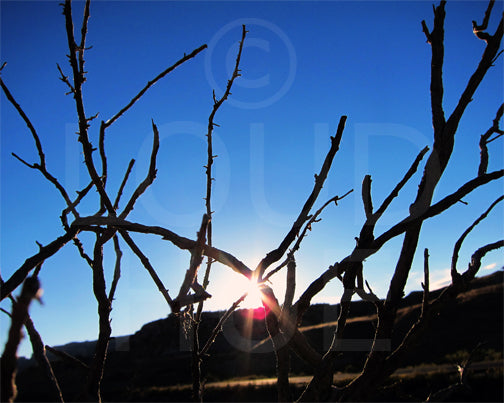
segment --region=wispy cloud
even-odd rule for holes
[[[440,270],[431,272],[430,275],[430,288],[431,290],[435,290],[440,288],[445,287],[451,284],[452,278],[451,280],[450,268]]]
[[[451,283],[451,279],[450,268],[446,268],[444,269],[431,271],[429,274],[430,290],[435,290],[447,286]],[[422,289],[421,284],[424,280],[424,274],[416,271],[410,273],[410,280],[409,287],[407,287],[406,292],[417,291]]]
[[[490,264],[489,264],[483,267],[483,270],[492,270],[496,268],[497,267],[497,263],[495,262]]]

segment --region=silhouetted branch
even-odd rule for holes
[[[359,235],[358,242],[358,246],[366,248],[373,239],[374,237],[374,229],[377,222],[392,202],[398,195],[400,191],[416,172],[421,161],[430,148],[426,147],[421,150],[412,164],[403,177],[397,184],[388,196],[384,200],[378,209],[373,214],[372,209],[370,190],[371,192],[371,178],[369,175],[364,178],[363,185],[363,192],[369,192],[369,196],[363,193],[363,198],[366,197],[370,206],[366,207],[370,210],[366,214],[366,221],[363,226]]]
[[[489,35],[485,37],[486,45],[484,52],[476,70],[470,78],[466,87],[459,99],[459,101],[455,109],[447,122],[447,128],[452,131],[456,131],[459,122],[468,104],[472,101],[473,95],[489,69],[493,64],[498,54],[504,32],[504,17],[501,15],[500,21],[494,35]],[[487,13],[491,12],[491,8],[490,4]],[[489,19],[485,15],[485,20]]]
[[[45,345],[45,349],[53,354],[78,367],[82,368],[86,370],[90,370],[88,365],[77,358],[63,351],[61,351],[47,345]]]
[[[379,248],[389,240],[394,237],[402,233],[412,224],[438,215],[452,206],[464,197],[476,189],[494,180],[501,178],[504,174],[504,170],[498,170],[475,178],[467,182],[456,191],[431,206],[421,215],[412,218],[408,217],[392,227],[373,241],[373,248]]]
[[[100,225],[104,225],[114,227],[123,230],[149,234],[158,235],[169,241],[179,248],[185,250],[192,250],[196,245],[196,241],[183,237],[167,229],[157,226],[148,226],[131,222],[114,217],[101,217],[91,216],[78,218],[72,223],[71,227],[77,228],[88,229],[93,226]],[[212,247],[205,246],[203,254],[229,267],[248,278],[252,278],[253,272],[247,266],[232,255],[222,250]]]
[[[94,245],[92,267],[93,292],[98,305],[99,327],[99,331],[94,354],[88,375],[86,389],[86,398],[96,400],[101,403],[101,391],[100,391],[106,357],[112,329],[110,323],[111,302],[106,292],[106,286],[103,263],[103,245],[113,236],[114,232],[110,230],[102,234],[96,234],[96,240]]]
[[[39,136],[30,120],[21,107],[16,101],[8,89],[0,75],[0,85],[10,103],[14,106],[18,113],[24,121],[31,133],[33,138],[39,155],[40,165],[43,168],[45,168],[45,155],[43,151]]]
[[[144,88],[130,100],[128,104],[124,107],[110,119],[106,121],[101,120],[99,135],[99,150],[102,163],[102,173],[103,183],[105,184],[108,173],[106,152],[105,151],[105,130],[110,126],[118,119],[144,95],[150,87],[151,87],[158,81],[182,64],[195,56],[207,47],[207,45],[202,45],[188,55],[184,54],[184,56],[171,66],[164,70],[152,80],[148,82]]]
[[[313,377],[302,393],[298,401],[327,401],[329,397],[329,393],[333,381],[334,367],[334,362],[340,353],[343,337],[343,333],[350,310],[351,300],[355,290],[345,288],[340,300],[340,310],[331,345],[318,366]]]
[[[60,80],[66,84],[69,87],[70,91],[64,95],[68,95],[76,92],[74,88],[70,82],[68,78],[68,76],[66,76],[58,63],[56,64],[57,68],[60,74]]]
[[[454,282],[461,276],[457,271],[457,266],[458,254],[463,242],[467,236],[482,220],[486,218],[492,209],[500,202],[504,200],[504,196],[501,196],[495,200],[482,215],[477,218],[464,232],[456,242],[454,248],[452,256],[451,269],[451,273],[452,281]]]
[[[77,236],[73,238],[73,240],[74,244],[77,248],[81,257],[83,258],[90,267],[92,267],[92,260],[86,252],[85,253],[84,247],[82,243]]]
[[[80,44],[78,48],[79,60],[79,70],[82,76],[83,81],[85,81],[85,75],[84,66],[85,62],[84,57],[84,51],[86,50],[85,46],[87,33],[87,25],[89,18],[89,12],[90,0],[86,0],[84,8],[83,20],[81,30],[81,40]]]
[[[386,243],[393,238],[407,231],[410,226],[439,214],[446,210],[468,194],[479,187],[504,176],[504,170],[500,170],[474,178],[466,183],[453,193],[449,195],[430,207],[422,214],[415,217],[409,216],[390,228],[378,237],[366,248],[356,247],[352,253],[340,262],[331,266],[308,286],[295,304],[298,314],[299,319],[310,304],[312,298],[320,292],[329,281],[346,271],[350,264],[361,262],[378,251]]]
[[[105,129],[115,122],[118,118],[122,116],[131,106],[143,96],[145,92],[157,82],[176,68],[188,60],[192,59],[199,53],[203,50],[207,48],[206,43],[191,52],[190,54],[185,55],[174,64],[163,71],[157,76],[146,84],[144,88],[131,99],[130,102],[111,118],[102,124]]]
[[[105,206],[111,216],[116,216],[115,211],[111,202],[104,188],[102,180],[96,170],[93,160],[92,154],[94,150],[89,140],[88,135],[89,120],[86,116],[84,107],[82,91],[82,85],[85,80],[85,72],[78,67],[83,68],[84,61],[83,58],[84,48],[79,48],[76,43],[74,37],[71,4],[71,0],[65,0],[63,11],[65,18],[66,30],[69,52],[69,60],[73,74],[73,80],[74,96],[79,125],[79,134],[78,139],[82,146],[84,156],[85,164],[88,170],[90,177],[95,185],[98,192],[100,194],[101,204]],[[87,24],[87,17],[85,16],[82,28],[82,41],[84,41]],[[79,62],[77,59],[77,52],[79,55]]]
[[[373,213],[373,207],[371,195],[371,175],[365,175],[362,185],[362,197],[364,208],[365,214],[367,219],[370,219]]]
[[[420,152],[402,179],[398,183],[391,192],[385,199],[380,207],[376,211],[373,215],[372,222],[376,223],[378,220],[390,205],[393,199],[397,197],[400,191],[418,169],[419,164],[425,155],[429,150],[429,146],[425,146]]]
[[[241,76],[239,67],[243,46],[247,31],[246,30],[245,25],[242,25],[242,36],[240,41],[234,69],[230,79],[229,79],[224,93],[218,101],[215,96],[215,92],[213,93],[214,101],[213,107],[208,119],[207,140],[207,165],[205,166],[206,170],[206,195],[205,199],[206,205],[206,213],[210,218],[212,214],[211,204],[212,186],[213,177],[212,179],[212,167],[215,156],[213,153],[213,148],[212,135],[215,124],[214,122],[215,114],[231,93],[231,89],[235,79],[240,76]],[[208,227],[208,232],[207,236],[209,245],[212,246],[211,227],[211,221]]]
[[[151,153],[149,169],[145,179],[138,186],[135,190],[131,197],[126,206],[119,216],[121,218],[125,218],[133,209],[134,205],[138,199],[152,183],[156,176],[157,171],[156,166],[156,161],[157,155],[159,148],[159,133],[157,127],[152,120],[152,127],[154,135],[153,138],[153,145]]]
[[[53,401],[64,401],[60,387],[51,365],[47,357],[44,344],[42,341],[41,337],[34,325],[32,320],[28,314],[25,324],[33,350],[33,355],[39,366],[47,378],[51,387]]]
[[[303,225],[309,218],[309,213],[321,190],[326,179],[335,155],[339,148],[339,146],[347,118],[346,116],[342,116],[339,122],[337,131],[334,137],[331,136],[331,148],[327,154],[319,174],[315,176],[315,183],[312,191],[305,203],[300,213],[289,232],[279,246],[267,254],[261,261],[255,270],[256,278],[260,281],[266,269],[273,263],[277,261],[281,258],[300,231]]]
[[[242,27],[242,36],[240,41],[235,63],[235,67],[231,76],[227,83],[225,91],[221,98],[218,101],[213,90],[213,98],[214,102],[213,107],[208,119],[207,138],[207,162],[205,166],[206,180],[206,191],[205,200],[206,214],[208,222],[205,229],[206,233],[207,243],[209,247],[213,247],[212,224],[212,215],[213,213],[211,205],[212,189],[212,182],[214,179],[212,176],[212,169],[213,161],[218,156],[213,154],[213,139],[212,135],[214,127],[218,125],[213,121],[219,108],[227,99],[231,93],[231,89],[235,79],[240,76],[239,67],[243,46],[247,31],[244,24]],[[193,358],[193,397],[195,401],[202,401],[202,395],[203,391],[201,379],[201,359],[202,355],[199,351],[199,327],[201,316],[203,309],[203,301],[198,304],[196,313],[194,316],[195,325],[193,329],[193,334],[194,346],[192,360]],[[200,294],[210,296],[206,291],[209,284],[210,272],[214,259],[209,257],[208,258]],[[202,260],[201,251],[198,251],[199,266]],[[205,235],[205,234],[198,233],[198,238]]]
[[[482,31],[487,30],[488,26],[489,20],[491,13],[495,0],[490,0],[486,11],[484,17],[482,25],[477,25],[476,21],[472,20],[473,33],[480,39],[487,41],[490,37],[491,36],[487,33]]]
[[[231,306],[222,316],[217,324],[214,328],[212,332],[204,346],[199,353],[200,356],[204,356],[206,354],[218,335],[222,330],[223,325],[233,312],[237,309],[240,304],[246,297],[248,293],[244,293],[239,299],[234,302]]]
[[[4,282],[1,288],[1,301],[15,290],[26,278],[31,270],[32,270],[39,264],[53,255],[62,247],[76,236],[80,230],[74,227],[69,229],[65,234],[59,237],[49,244],[39,249],[39,252],[25,260],[25,261],[11,276],[8,280]]]
[[[22,336],[22,328],[25,323],[28,316],[28,310],[32,300],[38,298],[40,290],[40,284],[37,277],[30,277],[25,280],[20,296],[13,304],[11,318],[11,323],[6,344],[0,360],[1,366],[0,376],[1,380],[1,401],[6,402],[13,402],[17,394],[16,382],[15,382],[17,366],[17,352]]]
[[[422,307],[421,316],[426,316],[429,302],[430,283],[429,268],[429,253],[427,247],[424,250],[424,282],[421,284],[423,289]]]
[[[291,259],[287,264],[286,287],[283,307],[282,308],[282,315],[289,314],[290,309],[292,306],[295,291],[296,281],[296,262],[293,255]]]
[[[488,129],[486,133],[480,136],[479,146],[480,148],[480,162],[478,170],[478,175],[481,175],[487,172],[489,157],[488,149],[487,145],[491,142],[500,137],[504,135],[504,131],[499,129],[499,122],[503,115],[504,111],[504,103],[499,107],[494,120],[493,121],[493,125]],[[497,132],[497,135],[490,139],[491,136]]]
[[[432,117],[435,138],[442,134],[445,123],[445,118],[443,108],[443,81],[442,74],[444,54],[444,31],[445,7],[446,1],[443,0],[438,7],[433,7],[434,11],[434,28],[430,33],[424,20],[422,26],[428,42],[431,44],[432,53],[431,70],[431,82],[430,86]]]
[[[111,304],[113,301],[117,285],[120,278],[121,272],[121,265],[122,251],[121,251],[118,238],[115,233],[113,237],[114,248],[116,256],[113,279],[112,282],[108,297]]]
[[[42,145],[38,134],[30,120],[21,107],[16,101],[10,92],[0,76],[0,84],[7,98],[17,111],[24,121],[32,134],[39,156],[39,163],[29,164],[13,152],[12,155],[24,164],[29,167],[40,171],[45,178],[55,186],[62,196],[75,217],[79,217],[76,211],[72,206],[72,204],[68,195],[65,189],[54,176],[49,173],[46,167],[45,155],[43,151]]]
[[[127,231],[119,229],[119,232],[132,251],[136,254],[154,281],[159,290],[172,310],[174,309],[174,303],[169,294],[167,289],[164,285],[161,280],[158,276],[155,270],[150,263],[149,259],[147,258],[136,244],[129,235]]]
[[[311,216],[310,215],[308,221],[301,232],[298,236],[296,242],[292,248],[289,252],[285,260],[278,266],[263,277],[263,282],[266,282],[268,280],[276,273],[288,264],[291,258],[297,250],[299,250],[301,243],[306,235],[307,231],[311,231],[313,223],[318,222],[322,219],[318,219],[318,217],[329,204],[334,203],[337,207],[337,201],[344,199],[348,195],[354,191],[352,189],[346,193],[342,196],[335,196],[326,202]]]
[[[121,196],[130,174],[132,169],[135,162],[135,159],[131,159],[128,166],[125,174],[118,191],[116,198],[114,202],[114,209],[118,209]]]
[[[189,267],[187,271],[183,282],[180,288],[178,296],[175,301],[176,304],[183,298],[187,296],[191,287],[197,278],[197,273],[203,259],[202,253],[205,246],[207,232],[207,228],[211,220],[209,215],[204,214],[202,220],[199,230],[197,234],[197,238],[195,248],[191,252],[191,258]]]
[[[68,225],[67,216],[70,211],[74,211],[74,216],[78,218],[79,215],[76,210],[76,208],[78,205],[87,194],[89,191],[93,186],[93,182],[91,182],[81,191],[77,191],[77,198],[68,206],[63,210],[61,215],[60,218],[62,222],[65,229],[66,230],[68,229]]]

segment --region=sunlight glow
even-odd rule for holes
[[[254,280],[243,279],[243,286],[244,292],[247,292],[247,296],[241,305],[242,308],[257,308],[262,307],[262,297],[261,299],[262,294],[260,290],[260,285]]]

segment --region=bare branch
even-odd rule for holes
[[[104,123],[104,130],[112,124],[120,117],[137,101],[143,96],[145,92],[157,82],[176,68],[188,60],[192,59],[199,53],[203,50],[207,48],[206,43],[191,52],[190,54],[185,55],[174,64],[163,71],[157,76],[146,84],[146,86],[136,95],[132,98],[128,104],[124,107],[115,115]]]
[[[504,170],[498,170],[475,178],[467,182],[456,191],[431,206],[422,214],[416,217],[412,217],[410,216],[392,227],[373,241],[373,248],[379,248],[390,239],[404,232],[412,224],[432,217],[441,213],[449,208],[477,188],[504,176]]]
[[[159,133],[157,127],[152,120],[152,127],[154,135],[153,138],[153,145],[151,153],[150,164],[148,172],[145,179],[138,186],[135,190],[123,211],[119,216],[121,218],[125,218],[133,209],[135,204],[137,200],[153,182],[156,176],[157,171],[156,166],[156,161],[157,155],[159,148]]]
[[[477,25],[476,21],[472,20],[473,33],[480,39],[487,41],[490,39],[490,35],[488,33],[482,32],[488,28],[489,19],[491,14],[491,11],[493,7],[495,0],[490,0],[486,11],[484,17],[482,25]]]
[[[77,248],[81,257],[82,257],[91,268],[93,267],[93,261],[85,251],[82,243],[76,235],[73,239],[74,244]]]
[[[194,249],[196,245],[196,241],[183,237],[167,229],[156,226],[148,226],[131,222],[114,217],[103,217],[92,216],[78,218],[72,223],[71,228],[80,228],[84,229],[94,225],[103,225],[115,227],[122,230],[158,235],[169,241],[179,248],[185,250],[190,250]],[[205,246],[203,254],[231,268],[238,273],[250,279],[253,273],[247,266],[232,255],[222,250],[212,247]]]
[[[74,215],[75,217],[79,217],[79,215],[76,210],[77,206],[86,195],[93,186],[93,182],[91,182],[81,191],[77,191],[77,197],[68,207],[63,210],[61,215],[60,218],[66,230],[68,226],[68,222],[66,217],[69,212],[73,210],[74,211]]]
[[[103,247],[110,239],[114,235],[114,230],[108,230],[101,234],[97,233],[93,251],[92,272],[92,283],[93,293],[98,306],[98,326],[99,324],[98,338],[96,342],[95,349],[87,379],[85,392],[88,399],[101,401],[101,392],[100,390],[108,347],[112,330],[110,322],[110,313],[112,308],[111,301],[109,301],[106,291],[106,285],[103,262]]]
[[[45,344],[45,349],[55,355],[73,364],[77,364],[77,366],[87,370],[89,370],[89,366],[80,360],[73,356],[63,351],[58,350],[50,346],[46,345]]]
[[[200,357],[205,355],[208,351],[212,344],[214,343],[217,336],[222,330],[222,326],[229,317],[246,297],[248,293],[245,293],[237,300],[230,307],[219,320],[217,324],[214,328],[212,332],[204,346],[199,353]]]
[[[74,96],[79,124],[79,141],[82,145],[86,167],[87,167],[90,177],[95,185],[97,190],[100,195],[101,202],[112,216],[116,215],[111,202],[106,192],[102,181],[96,170],[92,156],[94,150],[89,140],[88,135],[89,120],[86,116],[84,108],[82,89],[82,85],[85,81],[84,72],[79,67],[83,68],[84,61],[83,56],[84,49],[79,49],[76,44],[74,36],[71,4],[71,0],[65,0],[63,11],[65,17],[66,29],[69,52],[69,59],[73,74],[73,80]],[[85,30],[87,26],[87,17],[82,26]],[[77,51],[79,54],[79,62],[76,56]]]
[[[57,68],[61,76],[60,79],[63,82],[70,88],[70,92],[66,93],[66,95],[68,95],[76,92],[74,88],[70,82],[68,78],[63,72],[59,64],[57,62]]]
[[[135,161],[134,159],[131,159],[128,166],[124,177],[117,194],[116,198],[114,202],[114,209],[117,210],[119,206],[119,202],[123,191],[128,179]]]
[[[87,31],[87,25],[89,18],[89,12],[90,0],[86,0],[84,8],[84,12],[82,25],[81,30],[81,40],[80,44],[78,48],[79,58],[79,69],[82,75],[83,81],[85,81],[85,77],[84,64],[85,63],[84,56],[85,46]]]
[[[296,283],[296,262],[293,256],[292,256],[287,265],[286,287],[285,294],[284,303],[282,309],[282,315],[289,314],[290,308],[291,308],[294,296]]]
[[[471,260],[466,271],[462,275],[465,282],[472,280],[476,275],[481,265],[481,261],[484,256],[488,253],[494,250],[504,247],[504,240],[500,240],[493,243],[484,246],[480,248],[471,256]]]
[[[113,278],[111,286],[108,297],[111,304],[113,301],[117,285],[120,278],[121,272],[121,265],[122,251],[121,251],[118,238],[115,233],[113,237],[114,248],[116,256],[116,260],[115,265]]]
[[[424,251],[424,281],[422,284],[423,291],[422,310],[421,317],[424,317],[427,313],[428,306],[429,302],[430,282],[429,269],[429,253],[427,248],[425,248]]]
[[[10,92],[0,76],[0,84],[8,100],[15,108],[26,124],[30,131],[34,140],[39,156],[39,164],[29,164],[14,153],[11,154],[24,164],[33,169],[39,170],[47,180],[51,182],[55,186],[62,196],[69,207],[71,206],[71,201],[65,189],[54,176],[47,171],[45,157],[39,136],[33,125],[20,105],[16,101]],[[76,210],[72,208],[73,216],[78,217]]]
[[[466,107],[472,100],[473,95],[489,69],[493,66],[493,63],[498,54],[504,32],[504,17],[501,16],[499,24],[494,35],[490,36],[490,35],[485,39],[487,43],[484,52],[476,70],[470,78],[466,87],[459,99],[459,101],[455,109],[447,122],[447,129],[452,132],[455,132]],[[490,5],[487,11],[488,13],[491,9]]]
[[[261,261],[255,270],[258,278],[260,281],[266,269],[273,263],[280,259],[298,234],[301,229],[303,224],[309,219],[309,213],[321,190],[326,179],[335,155],[338,150],[347,117],[342,115],[338,127],[335,137],[331,137],[331,147],[325,159],[319,174],[315,176],[315,183],[312,191],[305,203],[298,217],[289,232],[281,243],[279,247],[267,254]]]
[[[132,251],[136,254],[151,277],[154,281],[159,290],[172,310],[174,309],[174,303],[169,294],[167,289],[164,285],[154,269],[151,264],[149,260],[135,243],[129,235],[127,231],[119,229],[119,232]]]
[[[12,293],[26,278],[31,270],[46,259],[53,255],[62,247],[76,236],[80,230],[74,227],[69,229],[65,234],[59,237],[49,244],[39,249],[39,252],[25,260],[25,262],[13,273],[9,279],[2,284],[1,290],[1,296],[0,300],[2,300]]]
[[[452,281],[456,281],[461,275],[457,272],[457,266],[458,254],[463,242],[467,236],[481,221],[485,219],[493,208],[500,202],[504,200],[504,195],[496,199],[481,216],[478,217],[464,232],[456,242],[454,248],[452,256],[451,269]]]
[[[207,162],[205,166],[206,172],[206,193],[205,198],[206,214],[210,219],[207,226],[206,232],[207,242],[208,246],[213,247],[212,222],[211,218],[213,213],[211,205],[212,191],[212,183],[214,179],[212,176],[212,169],[213,161],[217,156],[213,154],[213,139],[212,135],[214,126],[219,126],[213,122],[217,112],[220,107],[227,99],[231,93],[231,89],[235,79],[241,75],[239,68],[243,46],[247,32],[244,24],[242,27],[242,36],[240,41],[233,72],[228,82],[223,96],[217,101],[214,89],[212,92],[214,105],[208,119],[207,138]],[[208,286],[213,259],[208,258],[202,286],[204,291]],[[195,331],[198,332],[199,328],[199,322],[203,309],[203,304],[199,303],[195,317],[197,325]],[[199,357],[194,356],[193,359],[199,359]]]
[[[366,248],[356,247],[352,253],[341,261],[331,266],[315,280],[311,283],[295,304],[297,307],[298,315],[306,310],[310,303],[312,298],[322,290],[329,281],[345,272],[350,264],[361,262],[378,251],[381,247],[391,239],[407,231],[412,225],[441,213],[449,208],[475,189],[491,181],[501,178],[504,174],[504,170],[500,170],[472,179],[455,191],[427,209],[423,214],[415,217],[409,216],[390,228],[377,238]]]
[[[393,199],[397,197],[400,191],[413,175],[416,172],[421,161],[425,155],[429,151],[429,147],[426,146],[420,151],[415,160],[410,167],[402,179],[398,183],[395,187],[383,202],[382,204],[373,215],[373,220],[375,224],[389,206],[393,200]]]
[[[197,277],[197,272],[200,265],[203,259],[202,255],[206,240],[207,228],[210,222],[210,216],[204,213],[202,220],[199,231],[198,230],[196,244],[194,250],[191,251],[191,256],[190,265],[186,273],[185,278],[180,288],[179,294],[175,301],[176,302],[184,297],[186,297],[192,285],[195,281]]]
[[[365,175],[364,179],[362,183],[362,197],[364,208],[365,214],[367,219],[370,219],[373,213],[373,208],[371,194],[371,184],[372,180],[370,175]]]
[[[13,304],[11,318],[11,323],[6,344],[0,360],[1,368],[0,374],[1,382],[1,400],[4,402],[13,402],[17,394],[16,382],[15,382],[17,366],[17,352],[22,336],[22,328],[25,323],[28,316],[29,307],[33,299],[38,297],[40,286],[39,281],[37,277],[30,277],[25,280],[20,296]]]
[[[492,141],[493,141],[504,134],[504,132],[499,129],[499,122],[503,115],[504,111],[504,103],[499,107],[492,125],[487,131],[486,133],[480,136],[479,146],[480,148],[480,162],[478,170],[478,176],[486,173],[488,165],[489,158],[488,149],[487,145]],[[495,133],[499,134],[491,139],[490,138]]]
[[[370,358],[361,374],[345,387],[342,394],[339,397],[341,401],[347,399],[354,400],[358,395],[359,399],[363,399],[373,393],[372,385],[378,385],[396,369],[407,352],[421,341],[425,331],[429,329],[429,319],[439,312],[446,302],[455,298],[458,294],[466,289],[469,283],[477,273],[481,264],[481,259],[489,252],[504,247],[504,239],[481,247],[475,251],[471,258],[468,269],[462,276],[461,281],[452,284],[443,290],[441,294],[429,304],[428,315],[423,316],[411,327],[399,346],[383,360],[379,361],[373,360],[369,366]]]
[[[39,136],[30,120],[21,107],[16,101],[4,83],[0,75],[0,85],[10,103],[14,106],[18,113],[24,121],[31,133],[33,138],[39,155],[40,165],[45,168],[45,155],[43,151]]]
[[[444,29],[445,7],[446,1],[441,1],[439,6],[434,8],[434,28],[430,33],[424,20],[422,23],[422,27],[428,41],[431,45],[432,52],[431,71],[431,82],[430,86],[432,115],[435,137],[441,134],[445,124],[445,118],[443,108],[443,82],[442,73],[444,54]]]
[[[33,350],[33,355],[48,380],[52,390],[52,396],[55,401],[64,401],[60,387],[49,360],[48,360],[43,342],[40,335],[36,329],[31,318],[28,314],[25,324]]]
[[[264,276],[263,281],[264,282],[268,280],[276,273],[288,264],[291,258],[297,250],[299,250],[301,243],[306,235],[308,230],[311,230],[312,224],[321,220],[317,218],[329,204],[334,203],[336,206],[338,201],[344,199],[348,195],[354,191],[352,189],[346,193],[342,196],[335,196],[326,202],[311,216],[310,215],[308,221],[298,237],[293,247],[289,252],[287,258],[277,267],[269,272]]]

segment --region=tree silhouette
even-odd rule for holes
[[[28,306],[36,291],[27,297],[28,287],[35,281],[44,261],[54,255],[66,244],[72,242],[92,270],[93,284],[92,291],[98,305],[99,331],[94,356],[87,370],[87,377],[81,399],[101,401],[100,389],[111,333],[110,315],[121,270],[121,239],[139,259],[173,313],[186,318],[191,325],[192,342],[193,398],[198,401],[203,399],[201,363],[207,356],[210,347],[225,321],[244,299],[244,294],[224,314],[208,340],[201,341],[199,328],[205,301],[212,296],[207,292],[212,264],[217,262],[258,283],[261,289],[267,329],[272,341],[277,364],[278,401],[317,401],[321,400],[360,401],[371,400],[376,390],[404,361],[406,354],[428,329],[429,319],[465,289],[476,275],[486,254],[504,246],[504,239],[483,245],[474,252],[466,270],[459,271],[458,253],[465,238],[504,197],[499,194],[482,214],[460,237],[454,247],[451,263],[451,284],[436,298],[430,298],[428,250],[424,251],[423,301],[421,314],[397,347],[389,352],[378,347],[381,341],[391,339],[405,287],[412,265],[423,223],[427,220],[446,211],[474,190],[503,177],[504,170],[487,172],[489,156],[488,144],[503,135],[499,125],[504,109],[504,104],[497,105],[495,119],[480,140],[481,158],[474,177],[459,186],[457,190],[433,203],[433,194],[450,160],[459,123],[476,90],[499,55],[503,32],[503,18],[493,34],[487,32],[494,1],[490,1],[481,26],[473,21],[473,34],[486,43],[484,52],[452,112],[446,117],[443,102],[443,75],[445,0],[434,8],[433,30],[422,20],[423,31],[432,50],[430,88],[433,131],[433,145],[423,149],[377,209],[373,204],[370,175],[364,176],[361,190],[365,219],[352,252],[329,267],[294,300],[296,281],[296,254],[307,233],[320,218],[326,207],[343,199],[352,191],[331,198],[314,210],[341,141],[347,117],[341,117],[320,170],[315,176],[313,187],[293,224],[281,242],[261,259],[255,268],[250,268],[230,253],[212,246],[212,190],[214,154],[212,134],[215,126],[214,117],[230,95],[234,81],[240,77],[240,60],[247,32],[244,25],[234,67],[222,97],[213,93],[213,108],[208,118],[205,210],[196,239],[185,238],[167,228],[129,221],[128,217],[138,200],[156,178],[159,134],[156,124],[152,121],[153,140],[148,170],[121,210],[119,205],[135,161],[130,161],[118,191],[115,195],[107,188],[108,162],[105,141],[106,131],[158,81],[183,64],[197,57],[207,46],[203,45],[188,53],[147,83],[125,106],[109,119],[100,122],[98,148],[93,147],[88,135],[91,125],[97,116],[86,115],[82,92],[86,81],[85,58],[90,1],[86,0],[79,39],[75,38],[71,2],[66,0],[63,7],[68,42],[70,74],[65,76],[65,69],[58,65],[60,76],[74,99],[78,124],[78,136],[90,182],[73,200],[69,192],[47,168],[45,154],[37,131],[0,76],[0,84],[5,95],[27,126],[35,142],[39,160],[32,164],[13,154],[23,164],[41,173],[57,190],[66,204],[60,218],[65,232],[27,259],[1,286],[1,299],[11,298],[13,302],[11,334],[2,357],[2,400],[13,400],[15,396],[15,356],[19,341],[20,327],[24,323],[30,333],[37,334],[28,314]],[[374,304],[378,319],[373,345],[360,374],[343,388],[333,387],[335,366],[345,345],[345,328],[354,296]],[[322,356],[299,330],[303,316],[315,297],[331,280],[340,281],[343,287],[337,324],[330,347]],[[147,256],[131,237],[130,233],[141,233],[160,237],[190,254],[190,262],[178,293],[171,295]],[[365,261],[398,235],[403,239],[386,298],[380,301],[365,278]],[[425,158],[425,162],[417,193],[409,208],[409,215],[380,233],[376,233],[376,225],[393,201],[418,170]],[[313,368],[313,377],[300,397],[292,396],[289,380],[291,351],[296,354]],[[40,360],[54,385],[55,397],[62,401],[61,392],[45,354],[45,348],[39,336],[32,339],[34,350],[39,352]],[[286,271],[286,291],[282,304],[266,281],[282,270]],[[94,215],[80,216],[79,206],[93,188],[99,193],[99,201]],[[104,248],[111,241],[115,259],[112,284],[107,288],[105,280]],[[86,248],[79,238],[84,233],[94,234],[93,250]],[[12,293],[25,282],[20,297],[15,299]],[[204,273],[199,273],[205,257],[207,259]]]

